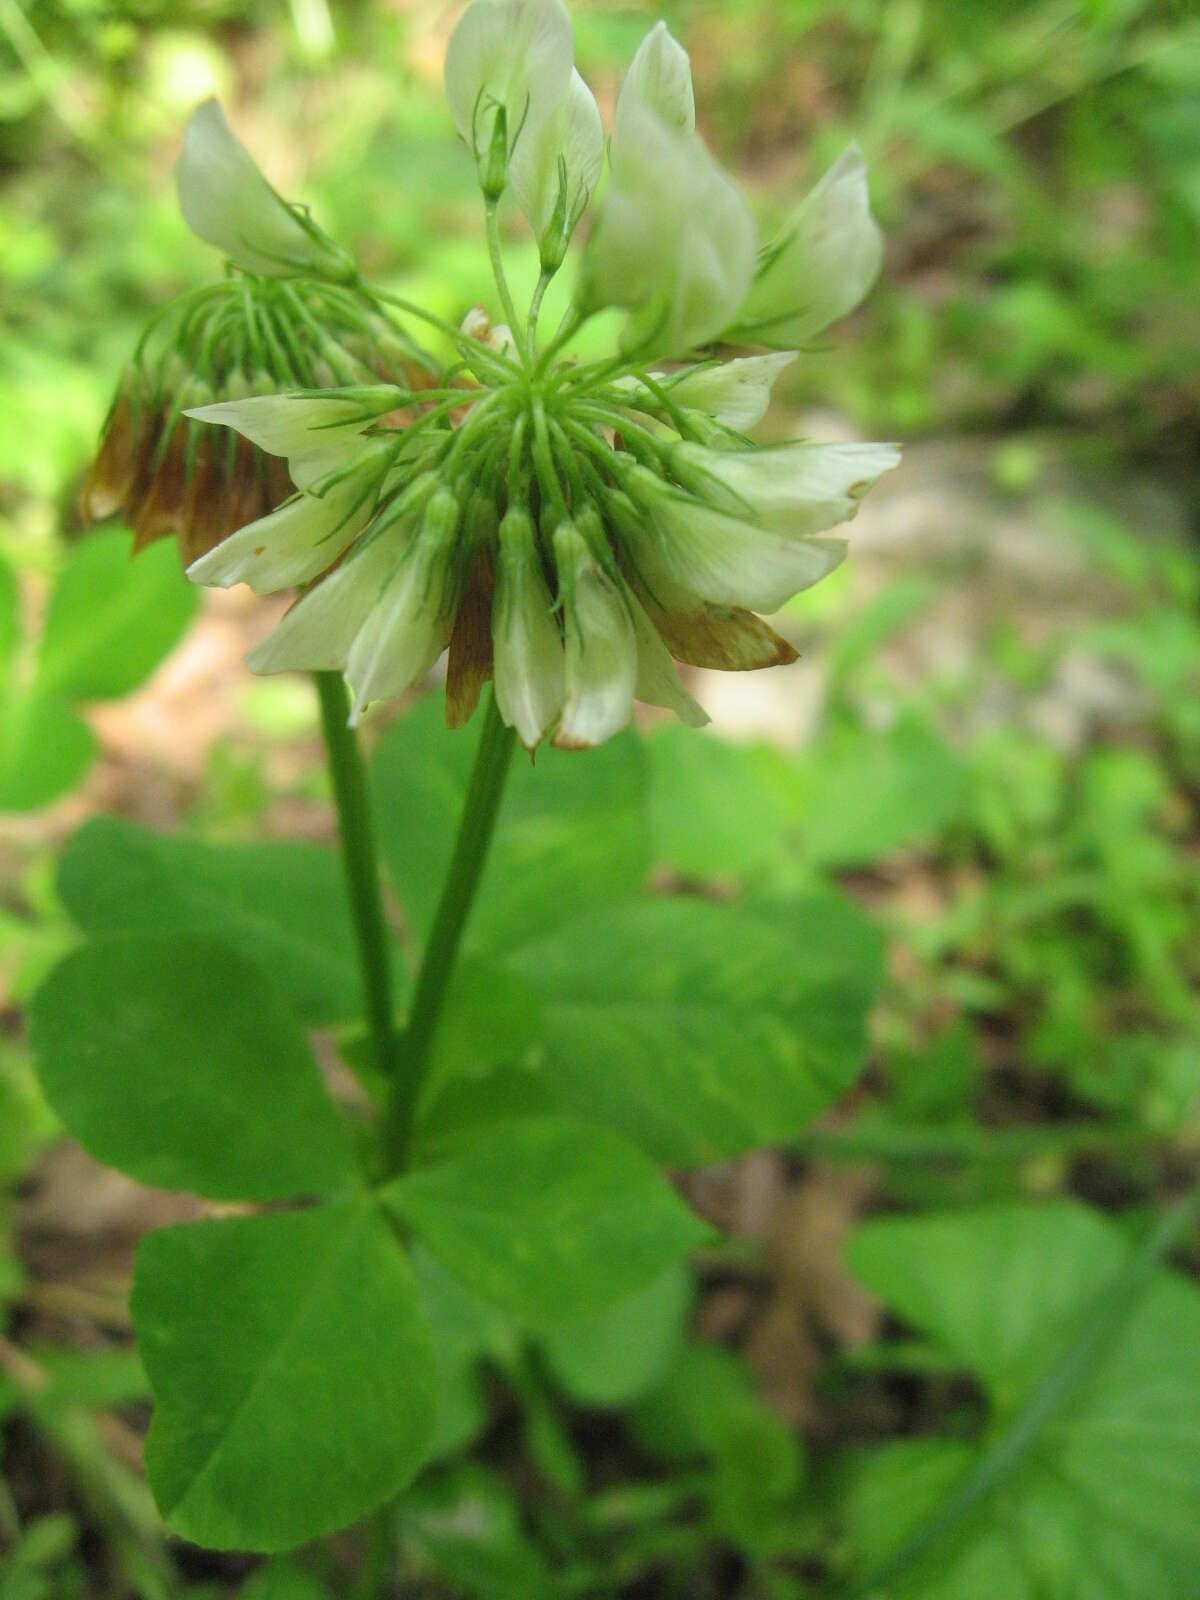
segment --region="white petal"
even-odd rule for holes
[[[275,629],[246,659],[253,672],[270,673],[286,670],[339,670],[345,667],[352,644],[400,559],[401,549],[391,538],[383,537],[368,541],[349,555],[345,562],[294,605]]]
[[[278,394],[257,396],[235,401],[223,401],[189,410],[184,414],[202,421],[232,427],[266,453],[283,456],[353,439],[380,416],[404,403],[407,394],[391,386],[378,386],[352,398]]]
[[[215,98],[200,104],[189,120],[176,173],[180,209],[191,230],[243,269],[259,276],[285,276],[304,274],[345,283],[356,275],[353,260],[314,228],[310,231],[270,186],[246,150],[233,135]]]
[[[563,229],[568,239],[600,176],[604,155],[604,133],[599,110],[591,91],[578,72],[572,70],[567,94],[555,110],[538,124],[528,123],[513,152],[509,172],[514,195],[546,255],[560,240],[545,241],[546,231],[554,219],[563,185]]]
[[[671,397],[680,405],[703,412],[725,426],[744,432],[757,425],[766,413],[775,381],[783,370],[796,359],[796,351],[786,351],[763,355],[739,358],[683,375],[671,383]]]
[[[825,174],[809,194],[780,241],[768,248],[732,334],[743,333],[749,340],[779,346],[799,346],[855,308],[869,291],[879,272],[883,251],[882,235],[870,212],[866,167],[860,147],[852,144]]]
[[[354,722],[372,700],[397,696],[422,677],[449,643],[454,617],[451,560],[461,514],[459,501],[447,487],[438,488],[425,511],[417,539],[375,603],[354,640],[346,660],[346,676],[355,692]]]
[[[640,469],[629,477],[629,491],[645,515],[643,522],[625,528],[634,561],[652,593],[660,577],[682,586],[711,603],[736,605],[767,614],[778,609],[793,595],[819,581],[844,560],[844,541],[789,537],[750,521],[728,515],[694,498],[668,490],[651,474]]]
[[[523,121],[530,128],[541,123],[567,92],[573,61],[573,31],[562,0],[472,0],[456,27],[449,43],[445,65],[445,84],[451,112],[460,134],[475,152],[488,150],[496,105],[505,107],[510,148]]]
[[[622,336],[623,348],[649,346],[662,355],[679,354],[706,342],[729,323],[743,302],[754,271],[757,237],[754,222],[741,194],[696,138],[686,139],[672,133],[653,115],[636,106],[628,113],[629,141],[619,161],[615,149],[612,178],[584,257],[580,297],[585,307],[624,306],[634,312]]]
[[[430,596],[426,568],[415,553],[399,569],[365,620],[352,645],[346,663],[346,677],[355,693],[354,722],[371,701],[399,696],[425,675],[449,643],[453,618],[442,603],[442,593]]]
[[[637,670],[637,646],[629,611],[621,594],[598,567],[579,531],[565,522],[555,532],[554,545],[564,606],[566,700],[555,743],[566,748],[591,747],[604,741],[630,723]]]
[[[628,150],[636,156],[636,110],[649,111],[674,132],[690,137],[695,131],[695,102],[688,54],[671,35],[665,23],[660,21],[643,40],[623,81],[616,108],[613,139],[614,151]]]
[[[188,410],[185,414],[202,421],[232,426],[265,452],[287,456],[289,473],[298,488],[306,490],[337,469],[359,458],[366,472],[373,455],[383,462],[397,458],[396,439],[362,440],[361,435],[376,418],[394,407],[385,400],[388,390],[382,385],[379,390],[363,391],[374,399],[326,399],[284,396],[262,396],[234,402],[221,402]],[[375,405],[379,410],[363,409]]]
[[[523,513],[508,515],[501,525],[493,614],[494,684],[496,703],[506,724],[515,728],[525,748],[533,750],[560,714],[565,696],[564,643],[552,614],[554,601],[544,578],[533,540],[532,525]]]
[[[705,158],[694,176],[695,186],[679,250],[675,283],[666,318],[655,345],[664,354],[681,354],[705,344],[725,328],[744,302],[753,277],[757,251],[757,230],[747,203],[732,179],[717,166],[697,142],[695,147]],[[627,338],[636,341],[637,329],[627,330]]]
[[[891,444],[848,443],[844,444],[795,443],[752,450],[715,450],[685,442],[672,446],[670,456],[673,471],[693,492],[713,498],[723,495],[730,514],[744,514],[746,509],[787,534],[809,536],[854,518],[861,500],[880,476],[900,463],[900,450]]]
[[[634,693],[637,700],[671,710],[689,727],[705,726],[710,720],[707,714],[684,688],[674,664],[660,636],[636,597],[627,593],[626,598],[631,609],[637,648],[637,674]]]
[[[260,595],[306,583],[328,568],[368,524],[376,503],[375,485],[351,479],[320,499],[303,495],[233,533],[186,569],[193,582],[226,588],[244,582]]]

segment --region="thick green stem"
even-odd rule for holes
[[[349,724],[350,702],[341,673],[325,671],[314,673],[329,764],[337,808],[345,875],[361,965],[368,1025],[377,1069],[385,1080],[394,1081],[398,1054],[388,950],[388,939],[380,886],[380,870],[362,760],[356,734]]]
[[[417,981],[408,1026],[401,1040],[399,1057],[384,1132],[384,1156],[388,1176],[401,1172],[407,1160],[414,1116],[459,944],[473,902],[492,837],[514,742],[513,731],[504,724],[492,693],[488,694],[482,732],[453,854]]]

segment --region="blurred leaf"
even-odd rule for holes
[[[474,1464],[463,1464],[426,1478],[406,1497],[400,1510],[401,1528],[439,1577],[450,1583],[455,1592],[482,1600],[546,1600],[557,1591],[539,1548],[521,1527],[518,1507],[511,1489],[500,1476]]]
[[[684,876],[700,878],[725,873],[749,876],[761,874],[781,857],[795,820],[794,780],[787,758],[771,747],[734,745],[676,724],[664,724],[644,742],[650,769],[650,816],[655,860]]]
[[[241,954],[257,963],[307,1024],[357,1019],[363,1009],[356,951],[338,856],[314,846],[283,842],[213,844],[155,833],[118,818],[96,818],[73,835],[60,859],[56,888],[70,916],[86,932],[185,931],[217,934]]]
[[[1196,1595],[1200,1560],[1200,1525],[1193,1514],[1200,1487],[1200,1391],[1195,1382],[1195,1351],[1200,1345],[1200,1296],[1193,1285],[1130,1250],[1117,1228],[1071,1201],[1044,1206],[1004,1205],[967,1213],[870,1222],[851,1241],[851,1266],[904,1320],[924,1330],[982,1381],[996,1412],[992,1433],[977,1443],[943,1440],[898,1441],[861,1457],[852,1474],[843,1510],[857,1550],[867,1566],[884,1568],[911,1535],[919,1541],[903,1571],[872,1587],[873,1593],[933,1600],[975,1600],[984,1593],[1010,1600],[1042,1600],[1045,1595],[1127,1600],[1148,1595]],[[979,1466],[982,1474],[955,1516],[934,1520]],[[980,1467],[993,1440],[991,1466]]]
[[[458,1156],[497,1125],[554,1113],[557,1109],[553,1088],[543,1073],[522,1066],[501,1066],[480,1075],[450,1077],[441,1091],[430,1096],[419,1113],[414,1156],[418,1164],[428,1164]],[[497,972],[492,976],[501,983],[504,975]],[[481,1046],[480,1060],[488,1059]],[[536,1019],[529,1017],[531,1029]],[[489,1053],[495,1053],[495,1040]]]
[[[884,643],[911,623],[929,606],[935,592],[930,580],[921,574],[894,579],[855,617],[840,627],[830,651],[830,680],[835,689],[839,687],[875,655]]]
[[[456,1161],[408,1173],[387,1186],[388,1206],[413,1228],[445,1269],[477,1296],[492,1302],[530,1328],[545,1328],[598,1313],[647,1284],[708,1234],[641,1152],[609,1130],[543,1117],[520,1121],[483,1139]]]
[[[806,801],[799,831],[803,852],[812,863],[834,868],[873,863],[899,849],[935,839],[962,809],[967,791],[963,765],[941,739],[918,721],[902,721],[884,734],[846,726],[833,731],[806,754],[802,762]]]
[[[0,706],[0,811],[31,811],[47,804],[71,789],[83,775],[95,755],[96,745],[92,731],[70,710],[54,701],[28,692],[16,692]]]
[[[413,1275],[393,1233],[371,1204],[355,1201],[308,1210],[193,1224],[150,1233],[139,1249],[132,1305],[138,1343],[155,1392],[156,1408],[146,1443],[146,1470],[159,1507],[178,1534],[210,1548],[282,1551],[365,1516],[406,1487],[422,1464],[434,1422],[436,1383],[428,1331],[421,1318]]]
[[[650,864],[644,796],[644,760],[635,736],[626,733],[587,753],[539,749],[535,765],[518,752],[506,788],[499,824],[467,935],[469,947],[500,950],[549,930],[589,908],[622,898],[642,884]],[[451,854],[478,737],[478,727],[447,737],[441,696],[425,698],[389,732],[373,763],[372,787],[383,855],[412,927],[421,941],[428,932]]]
[[[274,1561],[264,1565],[251,1577],[239,1592],[239,1600],[329,1600],[329,1591],[311,1572],[289,1561]]]
[[[257,969],[211,935],[174,933],[122,935],[85,945],[56,966],[33,1000],[30,1025],[32,1046],[45,1096],[70,1132],[98,1159],[160,1187],[195,1191],[213,1198],[261,1200],[322,1192],[345,1185],[355,1174],[347,1138],[304,1037]]]
[[[140,1359],[132,1349],[102,1348],[84,1352],[59,1346],[35,1347],[30,1351],[33,1358],[50,1379],[50,1387],[35,1398],[38,1406],[80,1406],[90,1409],[118,1409],[149,1399],[149,1383]]]
[[[542,1348],[552,1375],[572,1399],[587,1406],[615,1408],[629,1405],[660,1381],[680,1351],[694,1295],[692,1275],[683,1264],[675,1264],[648,1286],[599,1315],[553,1329],[543,1337]]]
[[[40,694],[79,700],[118,698],[137,688],[178,642],[199,605],[198,592],[183,579],[173,539],[160,540],[131,560],[132,538],[126,531],[113,531],[90,536],[74,550],[52,593],[40,647],[36,688]]]
[[[771,1527],[782,1504],[796,1494],[804,1472],[800,1441],[785,1422],[758,1397],[750,1371],[731,1351],[712,1344],[688,1344],[659,1388],[639,1403],[632,1416],[635,1434],[645,1447],[679,1461],[705,1460],[715,1468],[714,1509],[724,1534],[737,1543],[751,1544]]]
[[[794,1135],[854,1082],[866,1051],[866,1017],[882,979],[879,933],[861,913],[837,896],[723,906],[697,899],[637,900],[564,925],[553,936],[513,952],[504,965],[540,997],[545,1030],[545,1078],[565,1111],[619,1128],[667,1164],[703,1164]]]
[[[0,689],[6,693],[14,659],[21,635],[20,596],[15,573],[8,563],[0,559]]]

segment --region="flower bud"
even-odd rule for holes
[[[573,31],[562,0],[472,0],[455,28],[448,47],[445,66],[446,91],[455,124],[474,155],[486,198],[498,199],[514,149],[527,130],[538,127],[567,93],[573,58]]]
[[[844,559],[845,547],[841,541],[784,536],[746,517],[736,517],[670,485],[644,467],[636,464],[623,474],[626,490],[644,517],[622,526],[635,564],[652,592],[659,578],[682,587],[705,601],[768,613],[776,610],[796,593],[824,577]]]
[[[564,643],[554,616],[554,601],[545,579],[532,520],[527,511],[510,508],[500,525],[493,618],[494,676],[496,703],[506,724],[514,728],[526,749],[534,750],[559,715],[565,698]]]
[[[414,544],[403,554],[400,564],[369,611],[346,656],[345,675],[355,694],[354,721],[374,699],[399,695],[424,676],[450,641],[458,589],[455,570],[455,539],[463,510],[453,491],[443,485],[429,500]]]
[[[556,528],[553,539],[563,617],[565,652],[565,702],[555,744],[565,748],[583,748],[601,743],[630,722],[637,672],[637,646],[629,607],[613,579],[602,570],[577,521],[563,520]]]
[[[525,130],[512,155],[510,174],[514,194],[538,241],[541,269],[551,274],[560,266],[573,233],[600,176],[604,153],[604,135],[600,114],[593,95],[577,71],[572,70],[566,95],[551,114]]]
[[[189,410],[188,415],[202,422],[232,427],[267,454],[287,457],[289,475],[298,488],[308,490],[356,454],[361,434],[372,422],[406,402],[408,394],[390,385],[367,386],[330,396],[264,394],[238,401],[225,401]]]
[[[257,593],[268,594],[293,585],[304,585],[330,567],[368,524],[375,510],[380,473],[377,463],[369,461],[348,472],[320,498],[302,493],[265,517],[245,525],[189,566],[186,575],[195,582],[226,588],[244,582]]]
[[[180,208],[191,230],[245,271],[263,277],[307,276],[335,283],[351,283],[358,274],[353,259],[322,232],[306,213],[288,204],[270,186],[244,147],[231,133],[217,100],[210,99],[197,108],[188,123],[176,174]]]

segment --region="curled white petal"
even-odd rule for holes
[[[780,240],[767,248],[733,332],[757,342],[780,346],[799,346],[854,309],[869,291],[879,273],[883,251],[882,235],[870,211],[866,166],[860,147],[852,144],[824,175],[804,201]]]
[[[360,391],[354,397],[271,394],[230,401],[222,401],[188,410],[185,414],[204,422],[230,426],[268,454],[290,456],[337,445],[341,446],[357,437],[378,417],[406,402],[408,396],[398,388],[383,385]]]
[[[633,623],[623,595],[601,570],[580,531],[571,522],[562,522],[554,534],[554,547],[563,604],[565,651],[565,704],[555,743],[569,748],[597,746],[627,725],[631,719],[638,659]]]
[[[702,727],[710,721],[708,715],[683,686],[674,663],[661,638],[639,601],[628,592],[625,597],[631,612],[637,648],[637,671],[634,693],[637,700],[673,711],[687,726]]]
[[[785,351],[739,358],[684,374],[669,385],[672,399],[682,406],[703,412],[717,422],[741,432],[748,431],[760,422],[768,409],[774,384],[781,372],[796,359],[796,351]]]
[[[532,227],[544,256],[556,265],[571,234],[599,179],[604,157],[604,131],[598,107],[590,89],[577,71],[572,70],[566,94],[557,107],[539,123],[528,123],[517,144],[510,163],[509,176],[517,203]],[[547,238],[547,230],[560,235]]]
[[[375,486],[350,478],[319,499],[303,495],[233,533],[186,569],[188,577],[195,582],[225,588],[244,582],[260,595],[307,582],[327,569],[368,524],[376,502]]]
[[[844,541],[784,535],[755,521],[727,514],[692,496],[672,490],[647,469],[637,468],[627,476],[628,491],[644,516],[625,530],[634,562],[652,593],[659,578],[684,587],[710,603],[734,605],[768,613],[779,609],[790,597],[822,579],[845,559]]]
[[[252,671],[266,674],[289,670],[343,670],[356,636],[401,558],[393,540],[382,537],[363,542],[338,568],[296,603],[272,632],[247,658]]]
[[[544,577],[529,517],[520,512],[507,516],[501,525],[493,613],[494,681],[496,703],[506,724],[514,728],[526,749],[535,749],[561,712],[565,696],[564,642],[553,616],[554,601]]]
[[[445,84],[451,112],[460,134],[477,154],[487,150],[497,107],[505,109],[510,151],[519,127],[534,128],[542,122],[567,92],[573,61],[574,40],[570,20],[560,0],[472,0],[458,23],[449,43],[445,64]]]
[[[747,511],[782,531],[801,536],[813,535],[853,518],[863,497],[882,474],[900,463],[900,450],[892,444],[850,443],[794,443],[751,450],[715,450],[683,441],[670,448],[671,468],[680,481],[699,495],[721,499],[732,514]]]
[[[659,21],[643,40],[622,83],[615,114],[613,145],[615,152],[628,151],[636,159],[637,111],[649,111],[675,133],[690,136],[695,132],[695,103],[689,56],[670,33],[664,21]]]
[[[306,224],[271,187],[243,145],[233,135],[215,98],[201,104],[188,121],[176,174],[181,211],[190,229],[244,270],[259,276],[288,276],[300,274],[344,282],[355,277],[354,261],[312,224]]]

